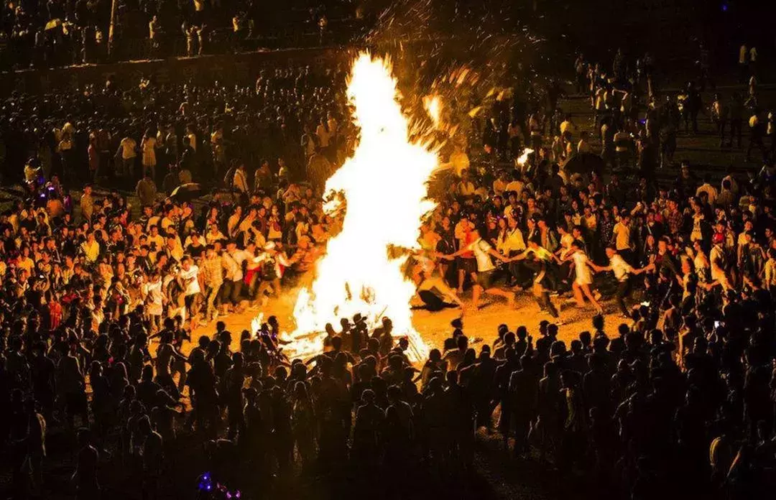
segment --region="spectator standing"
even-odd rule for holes
[[[156,150],[156,134],[149,128],[145,133],[141,142],[142,160],[143,171],[151,170],[151,180],[156,180],[156,167],[157,163]]]
[[[85,220],[90,221],[92,217],[94,210],[94,198],[92,194],[92,185],[88,184],[84,186],[83,193],[80,200],[80,204],[81,212],[82,216]]]
[[[120,161],[121,169],[119,175],[125,179],[130,180],[134,178],[135,170],[135,165],[137,154],[137,142],[128,133],[121,139],[118,153],[117,154]]]
[[[738,62],[739,70],[739,83],[745,83],[748,79],[749,74],[750,70],[749,65],[749,49],[744,42],[739,48]]]
[[[153,178],[153,171],[150,169],[146,169],[143,178],[137,183],[136,190],[136,194],[139,199],[142,206],[152,206],[156,200],[157,188]]]
[[[247,194],[249,191],[249,186],[247,176],[247,172],[244,163],[240,163],[234,173],[234,176],[232,182],[232,187],[239,192]]]

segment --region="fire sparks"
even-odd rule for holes
[[[301,289],[294,311],[296,331],[280,338],[289,344],[284,348],[293,355],[309,355],[323,351],[324,328],[327,323],[338,325],[340,318],[351,318],[358,313],[365,317],[370,328],[379,325],[383,316],[392,319],[394,336],[407,336],[410,342],[410,358],[418,362],[426,357],[428,348],[413,327],[410,302],[415,293],[415,285],[405,275],[402,268],[407,259],[407,251],[419,249],[418,238],[422,218],[436,205],[427,198],[427,183],[438,162],[437,155],[425,146],[410,142],[408,121],[398,101],[397,83],[391,72],[391,62],[362,53],[354,62],[347,91],[348,97],[354,106],[354,122],[360,129],[359,141],[353,156],[326,182],[326,195],[341,194],[346,204],[342,231],[328,242],[327,253],[317,264],[316,276],[311,289]],[[324,209],[330,213],[336,209],[339,203],[328,203]]]
[[[433,123],[435,128],[440,129],[442,121],[442,102],[440,97],[436,95],[430,95],[423,98],[424,107],[426,110]]]

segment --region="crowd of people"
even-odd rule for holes
[[[285,356],[278,321],[271,316],[258,332],[229,332],[228,315],[263,308],[312,268],[339,221],[323,212],[323,182],[358,142],[344,99],[344,70],[292,69],[260,75],[254,88],[162,87],[145,78],[137,88],[120,89],[113,83],[75,95],[12,97],[2,126],[5,180],[20,180],[26,196],[0,215],[0,341],[0,432],[13,475],[12,497],[46,496],[46,436],[56,428],[77,440],[72,480],[79,499],[114,490],[101,471],[116,463],[147,498],[161,496],[177,441],[202,440],[209,467],[196,486],[205,494],[253,491],[295,474],[327,475],[350,469],[362,478],[407,477],[420,468],[457,479],[473,473],[477,430],[497,431],[505,449],[521,460],[539,461],[560,478],[592,477],[592,491],[637,499],[663,496],[749,499],[772,489],[774,465],[776,243],[772,160],[741,179],[733,168],[719,182],[684,160],[674,182],[657,182],[658,164],[673,164],[670,129],[684,116],[690,134],[701,93],[690,85],[681,110],[650,86],[651,58],[630,67],[619,53],[610,72],[577,59],[578,92],[592,97],[595,138],[558,106],[563,87],[553,81],[529,98],[518,92],[499,100],[445,143],[442,168],[431,188],[440,203],[421,228],[420,247],[407,265],[429,310],[457,304],[466,311],[449,336],[419,367],[408,363],[405,339],[394,339],[389,317],[374,329],[360,315],[330,327],[324,352],[307,360]],[[534,332],[510,317],[489,343],[478,346],[464,319],[477,313],[484,294],[503,297],[510,306],[523,292],[533,296],[546,317]],[[559,329],[573,304],[593,319],[589,329],[561,339]],[[387,488],[398,496],[410,485],[398,481]],[[125,192],[132,185],[139,205],[131,207]],[[213,333],[190,338],[199,326]],[[614,312],[603,296],[614,297]]]
[[[107,187],[132,186],[149,170],[157,186],[173,189],[186,180],[223,187],[224,176],[238,167],[238,161],[253,166],[269,161],[282,179],[304,175],[306,162],[317,152],[311,145],[299,148],[301,136],[322,142],[329,161],[336,161],[337,148],[329,145],[337,138],[327,131],[346,115],[344,95],[333,90],[344,87],[345,68],[336,66],[325,68],[298,67],[262,71],[253,87],[240,87],[181,85],[160,85],[144,77],[139,84],[121,88],[110,78],[103,88],[88,87],[84,92],[37,95],[14,95],[7,100],[2,124],[3,178],[10,182],[24,180],[33,191],[41,191],[47,181],[69,188],[87,182]],[[266,178],[250,175],[252,184],[240,187],[243,192],[253,191]]]
[[[304,43],[300,35],[312,35],[316,44],[324,42],[331,16],[342,23],[337,27],[351,37],[357,32],[352,27],[343,25],[344,20],[355,20],[357,7],[361,18],[365,8],[349,2],[304,0],[282,5],[269,5],[258,1],[159,0],[75,1],[54,0],[47,2],[4,2],[0,35],[7,49],[1,59],[6,69],[45,68],[115,61],[222,53],[252,49],[249,40],[262,40],[263,45],[273,41],[279,46]]]

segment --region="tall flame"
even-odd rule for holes
[[[361,53],[354,62],[347,92],[348,98],[354,106],[354,122],[360,129],[359,142],[354,153],[326,183],[326,195],[341,193],[346,201],[346,211],[341,232],[329,240],[326,254],[317,264],[317,275],[310,290],[301,289],[295,308],[296,332],[280,338],[291,343],[285,348],[296,355],[307,355],[322,351],[325,323],[338,325],[340,317],[351,318],[358,313],[365,317],[370,328],[379,325],[382,318],[389,317],[393,323],[395,336],[407,336],[410,342],[410,356],[413,361],[425,359],[428,349],[413,326],[410,302],[415,292],[415,285],[405,275],[402,268],[407,259],[407,250],[419,249],[418,238],[422,217],[436,206],[427,197],[427,183],[438,162],[438,156],[425,145],[410,142],[408,120],[403,113],[398,98],[397,83],[392,74],[390,61]],[[324,207],[329,214],[338,208],[339,202],[333,202]]]

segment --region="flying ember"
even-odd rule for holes
[[[296,356],[322,352],[325,324],[338,325],[341,317],[351,318],[358,313],[366,317],[370,328],[379,325],[384,317],[392,319],[394,336],[407,336],[410,342],[410,357],[414,360],[426,359],[428,349],[413,327],[410,303],[416,288],[401,269],[408,258],[408,251],[419,249],[418,240],[421,220],[435,205],[427,196],[427,183],[438,162],[438,156],[426,146],[409,140],[408,119],[402,112],[396,83],[389,61],[362,53],[353,64],[347,95],[354,108],[353,120],[360,131],[359,141],[354,153],[326,183],[326,196],[341,194],[346,208],[342,231],[328,242],[327,253],[317,264],[315,279],[310,289],[301,289],[295,308],[296,331],[280,338],[291,343],[285,348]],[[339,200],[323,207],[329,214],[339,208]]]

